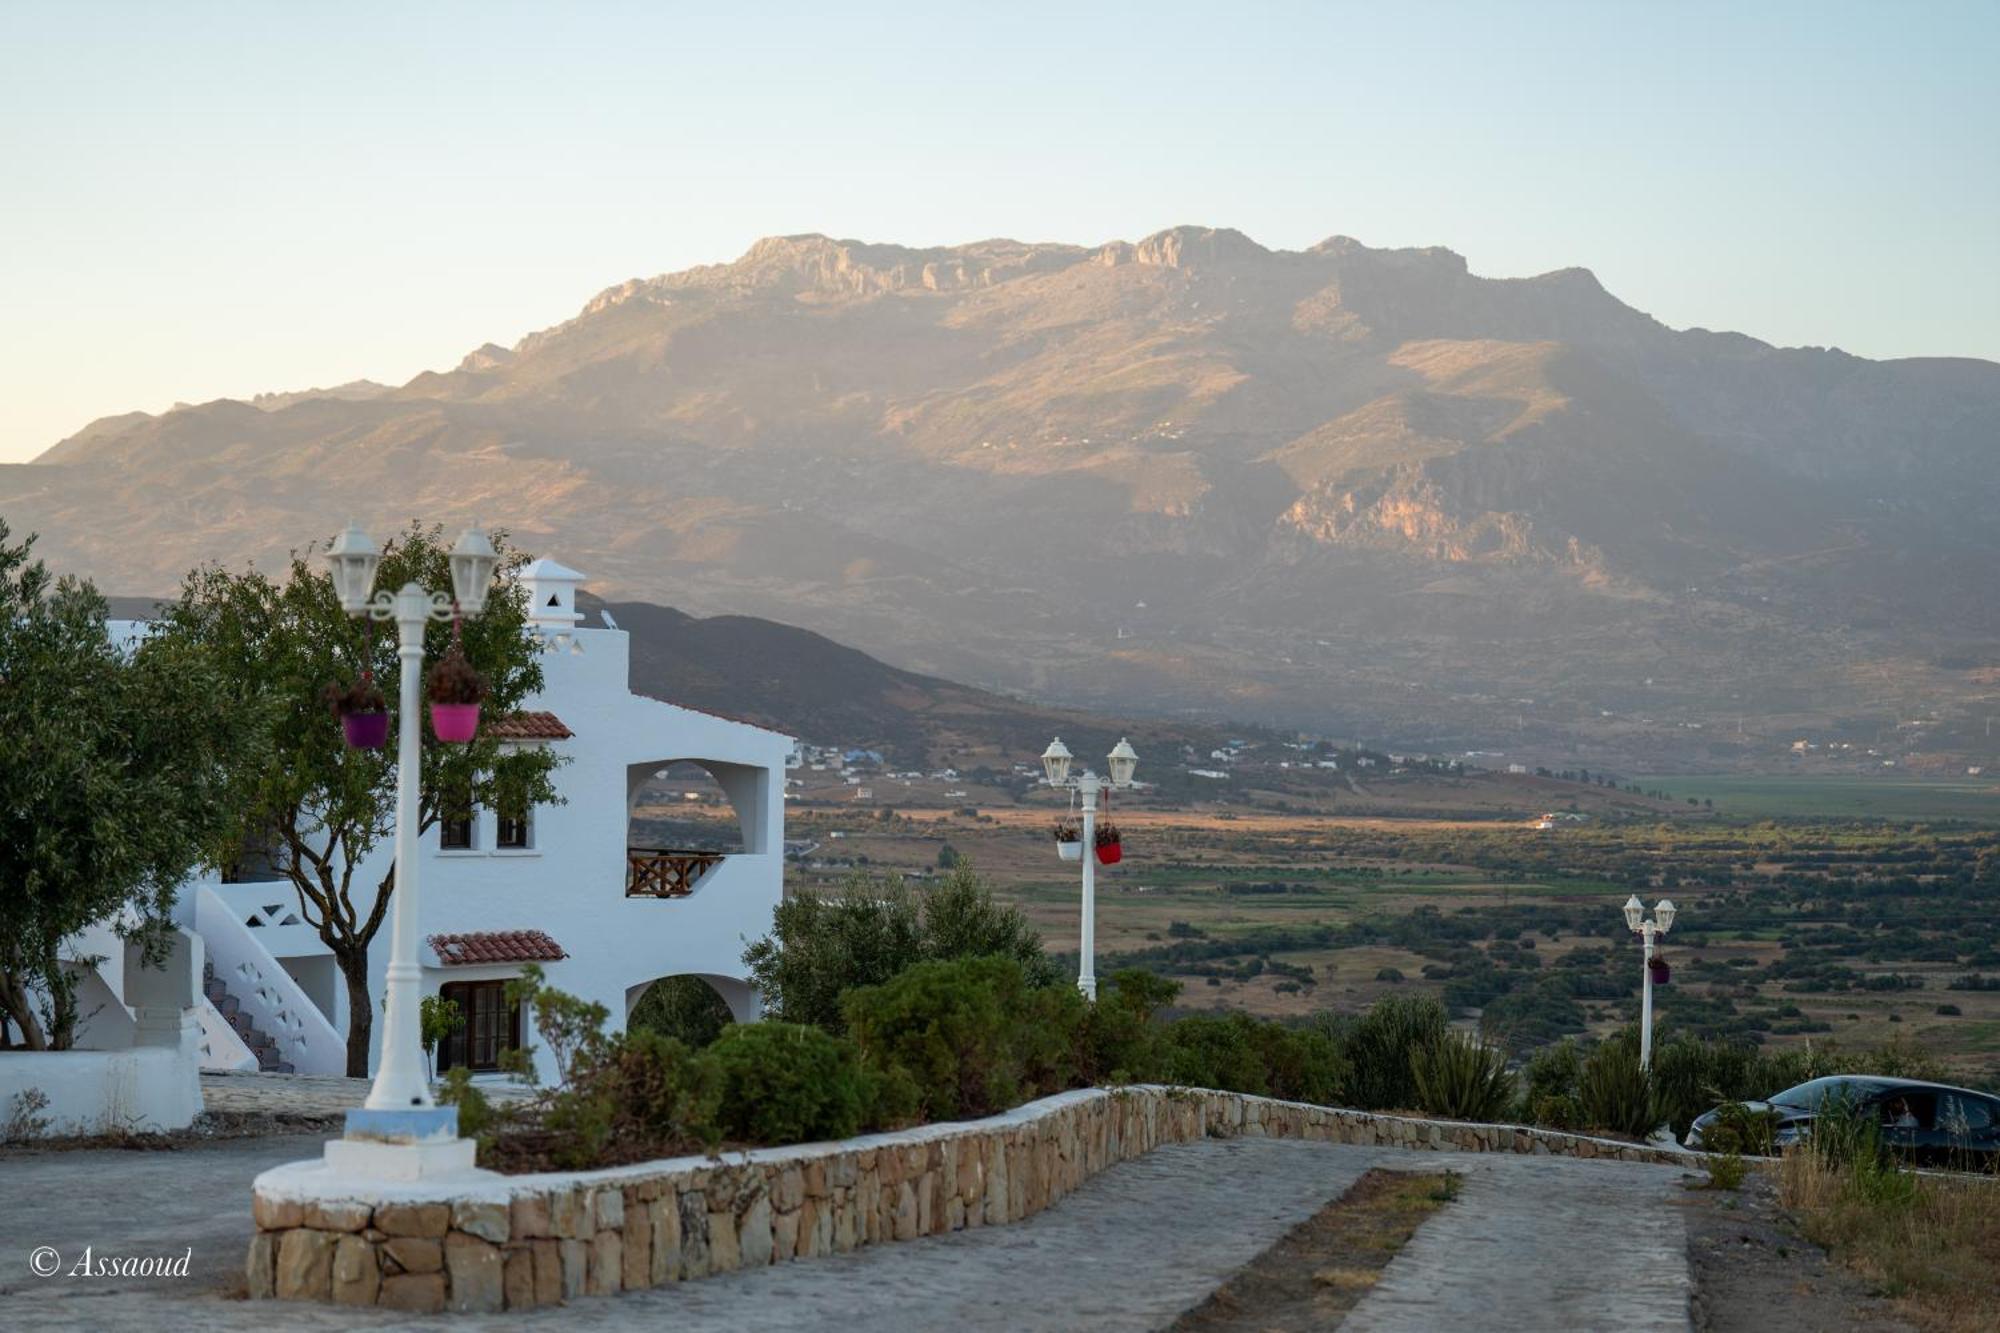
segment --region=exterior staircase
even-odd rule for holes
[[[208,1000],[229,1024],[255,1057],[261,1072],[295,1073],[294,1066],[283,1059],[275,1041],[256,1027],[235,996],[231,994],[223,980],[215,975],[213,962],[204,964],[203,990]]]

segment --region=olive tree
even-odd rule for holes
[[[259,739],[252,719],[205,660],[153,643],[130,652],[108,638],[106,601],[88,582],[53,578],[43,563],[29,557],[34,538],[10,546],[8,526],[0,520],[0,1017],[0,1043],[59,1050],[72,1046],[78,1025],[73,942],[84,929],[103,923],[151,945],[163,939],[177,887],[208,856],[227,820],[224,801],[236,765],[254,758]]]
[[[223,854],[253,850],[296,891],[301,916],[329,948],[344,982],[348,1002],[347,1073],[366,1076],[373,1017],[368,968],[369,948],[388,916],[395,887],[394,863],[374,877],[360,875],[362,865],[394,830],[396,749],[348,749],[337,718],[320,700],[327,685],[350,685],[363,670],[372,670],[392,710],[423,706],[423,700],[400,700],[395,628],[347,615],[318,560],[295,554],[285,580],[207,565],[189,574],[177,601],[165,609],[158,638],[206,656],[237,697],[260,704],[268,762],[239,772]],[[560,760],[544,746],[507,746],[483,730],[470,744],[439,744],[425,728],[419,779],[419,834],[477,805],[511,810],[558,802],[550,776]],[[458,626],[465,655],[488,682],[487,715],[510,714],[543,685],[539,641],[529,625],[524,592],[510,577],[526,560],[496,534],[501,574],[482,614]],[[449,588],[448,553],[440,529],[412,526],[385,547],[377,585],[391,590],[413,581],[426,588]],[[453,627],[435,622],[426,631],[426,659],[438,660],[450,645]]]

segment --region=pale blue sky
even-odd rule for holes
[[[32,4],[0,4],[0,462],[27,458],[100,414],[369,377],[394,382],[567,317],[595,292],[622,279],[735,257],[760,235],[805,231],[926,245],[998,236],[1095,244],[1184,222],[1236,226],[1267,245],[1295,248],[1341,232],[1377,245],[1449,245],[1490,276],[1588,265],[1615,294],[1673,324],[1738,329],[1779,343],[1834,344],[1863,355],[2000,355],[2000,2],[1845,4],[1209,4],[383,5]]]

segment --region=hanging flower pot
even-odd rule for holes
[[[325,687],[323,697],[341,723],[346,744],[354,749],[380,749],[386,744],[389,719],[385,698],[373,679],[372,672],[364,671],[358,680],[347,686],[332,683]]]
[[[1095,832],[1096,854],[1099,864],[1110,865],[1118,863],[1122,858],[1122,834],[1116,825],[1107,821],[1097,825]]]
[[[351,749],[381,749],[386,745],[389,729],[389,713],[379,712],[344,714],[341,719],[346,743]]]
[[[432,730],[441,742],[462,743],[471,741],[477,732],[480,706],[488,691],[487,682],[465,656],[460,645],[455,640],[450,650],[429,670],[426,689],[430,704]]]
[[[1671,973],[1670,967],[1664,958],[1656,956],[1649,960],[1650,978],[1654,986],[1669,984]]]
[[[1082,853],[1081,830],[1075,822],[1059,822],[1054,827],[1054,837],[1061,859],[1070,862],[1080,861]]]

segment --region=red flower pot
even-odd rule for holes
[[[1122,843],[1115,842],[1099,844],[1095,850],[1100,864],[1109,865],[1118,863],[1122,858]]]
[[[1655,985],[1664,985],[1669,983],[1671,974],[1670,968],[1667,961],[1656,958],[1649,961],[1651,980]]]
[[[385,712],[369,713],[345,713],[341,718],[346,743],[348,747],[359,749],[381,749],[386,743],[389,727],[389,715]]]
[[[430,710],[432,728],[438,740],[449,743],[462,743],[471,741],[476,734],[480,712],[480,704],[451,704],[431,703]]]

